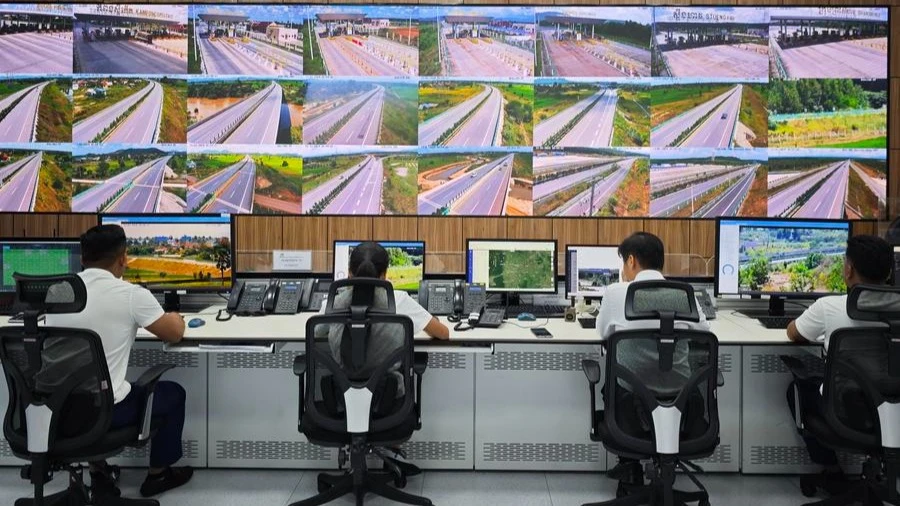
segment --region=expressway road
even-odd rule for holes
[[[277,136],[283,90],[277,83],[272,82],[269,86],[246,98],[189,127],[187,134],[189,143],[202,144],[228,143],[233,144],[274,144]],[[231,132],[227,134],[227,130],[231,125],[236,125]]]
[[[796,202],[801,196],[809,190],[820,180],[824,177],[827,177],[842,166],[846,162],[837,162],[821,168],[808,171],[806,175],[792,183],[787,187],[768,197],[768,215],[772,217],[779,217],[784,215]]]
[[[651,131],[651,147],[667,147],[674,146],[676,139],[683,133],[687,131],[698,121],[710,112],[709,117],[695,131],[689,138],[683,141],[681,145],[686,145],[689,140],[692,147],[728,147],[734,127],[735,116],[739,111],[742,85],[737,85],[724,93],[677,116],[659,125]],[[726,120],[721,119],[723,113],[728,114]],[[699,130],[703,132],[698,138],[697,134]],[[725,129],[726,121],[731,122]],[[708,146],[702,142],[709,142]],[[697,137],[696,141],[692,140]]]
[[[447,39],[446,44],[449,59],[451,63],[451,75],[462,77],[499,77],[520,78],[532,76],[534,65],[534,56],[529,52],[492,39],[461,39]]]
[[[541,30],[545,47],[549,54],[552,66],[557,72],[553,75],[572,77],[622,77],[626,74],[590,53],[585,45],[576,41],[556,41],[553,35],[554,30]]]
[[[38,120],[38,109],[42,92],[49,80],[13,94],[13,96],[23,97],[18,103],[0,122],[0,142],[27,143],[34,141],[35,128]],[[2,100],[0,104],[0,110],[5,109],[7,100]]]
[[[328,142],[329,144],[342,145],[375,145],[378,140],[382,122],[382,116],[385,94],[384,87],[379,86],[364,104]]]
[[[236,47],[239,43],[229,43],[224,40],[211,41],[205,37],[199,37],[201,57],[208,75],[272,75],[277,74],[272,67],[261,60]]]
[[[696,183],[685,188],[651,200],[650,205],[650,215],[655,217],[658,216],[666,216],[691,202],[692,199],[698,198],[714,188],[727,182],[739,176],[738,171],[732,171],[725,174],[700,183]]]
[[[26,212],[33,211],[37,190],[42,159],[42,153],[40,152],[21,161],[16,171],[0,188],[0,211],[7,212]]]
[[[218,192],[217,197],[206,206],[203,212],[214,213],[252,213],[256,178],[256,166],[254,161],[249,157],[244,160],[239,171],[226,181],[226,185]]]
[[[275,72],[284,75],[302,75],[303,69],[303,56],[293,52],[259,40],[252,40],[247,44],[242,44],[244,48],[257,54],[266,55],[277,60],[283,68]]]
[[[510,154],[487,163],[461,176],[446,182],[426,192],[420,193],[418,197],[418,208],[419,214],[430,215],[445,207],[449,207],[460,197],[475,186],[477,182],[494,169],[506,164],[511,166],[514,155]]]
[[[312,118],[304,118],[303,129],[303,140],[304,144],[316,144],[316,139],[329,129],[333,125],[351,113],[359,105],[373,98],[377,92],[379,88],[384,89],[380,87],[361,94],[339,106]],[[320,144],[327,144],[329,140],[326,140]]]
[[[364,166],[346,186],[324,209],[323,214],[332,215],[377,215],[381,213],[383,191],[384,173],[383,162],[381,158],[371,157],[369,162]]]
[[[840,167],[832,172],[822,185],[792,217],[799,218],[811,218],[840,219],[844,218],[844,208],[847,195],[850,161],[841,162]]]
[[[757,166],[746,169],[739,179],[718,198],[705,206],[696,213],[693,217],[737,216],[741,206],[749,192],[755,178]]]
[[[484,86],[483,90],[474,96],[427,120],[419,125],[419,144],[422,146],[428,146],[435,145],[440,136],[448,130],[473,109],[483,100],[489,96],[495,88]]]
[[[379,58],[355,44],[347,37],[340,36],[331,38],[319,37],[319,45],[329,76],[408,76],[409,74],[401,68]]]
[[[503,163],[485,174],[457,201],[452,206],[452,214],[457,215],[480,216],[500,216],[504,214],[509,189],[512,170],[512,158],[507,163]]]
[[[108,107],[74,124],[73,129],[73,141],[80,143],[87,143],[91,142],[98,136],[122,114],[153,90],[155,86],[160,86],[151,80],[143,89]]]
[[[249,157],[245,157],[244,159],[219,171],[214,174],[190,187],[188,192],[189,194],[188,199],[193,201],[195,197],[199,201],[206,195],[216,192],[222,186],[226,183],[239,171],[243,168],[245,164],[253,162]]]
[[[614,119],[618,97],[616,89],[609,89],[603,96],[561,140],[557,146],[564,147],[610,147],[612,139]]]
[[[0,36],[0,52],[3,56],[0,60],[0,74],[53,74],[57,73],[68,74],[72,72],[73,58],[73,45],[71,37],[65,38],[47,34],[31,33],[20,33]]]
[[[629,159],[622,162],[619,169],[601,180],[593,182],[591,187],[577,195],[572,199],[548,214],[552,216],[592,216],[598,212],[616,192],[633,166],[635,159]],[[593,207],[591,204],[593,194]]]
[[[78,34],[80,30],[76,27],[76,38],[75,45],[78,55],[79,68],[75,69],[77,73],[141,74],[187,74],[187,60],[163,52],[152,48],[144,44],[130,41],[99,41],[87,42]]]
[[[142,164],[110,178],[99,182],[87,190],[73,196],[72,203],[72,208],[73,212],[98,212],[122,189],[152,167],[159,159]]]
[[[163,105],[164,94],[162,85],[152,80],[150,84],[151,89],[144,99],[131,114],[118,125],[107,137],[104,141],[112,143],[152,144],[158,141]]]
[[[359,171],[364,169],[369,165],[375,162],[375,157],[370,155],[365,157],[362,161],[307,192],[304,188],[302,201],[303,213],[308,213],[316,204],[324,199],[330,194],[339,186],[341,182]]]
[[[887,191],[887,183],[886,179],[880,178],[873,178],[858,166],[851,164],[852,168],[868,187],[878,198],[880,202],[885,202]]]
[[[786,49],[782,50],[782,61],[789,78],[887,78],[886,52],[862,45],[862,41],[843,41]]]
[[[548,142],[549,138],[562,129],[567,124],[575,118],[580,112],[593,104],[595,100],[599,100],[605,92],[605,90],[601,90],[596,93],[579,101],[573,105],[552,116],[537,124],[534,128],[534,146],[543,146]]]
[[[24,165],[33,159],[38,154],[35,154],[4,166],[0,167],[0,186],[12,175],[17,171]]]
[[[496,88],[489,85],[490,94],[483,104],[459,128],[455,134],[443,144],[450,146],[492,146],[501,144],[501,122],[503,115],[503,98],[501,92]]]
[[[554,179],[542,181],[534,186],[533,191],[533,200],[538,201],[553,194],[563,191],[568,188],[577,184],[594,178],[598,176],[603,172],[610,169],[616,161],[610,161],[594,165],[589,169],[576,172]]]
[[[166,156],[152,161],[147,169],[134,179],[133,184],[104,211],[127,213],[152,213],[157,211],[164,176],[171,156]]]

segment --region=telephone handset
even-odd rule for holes
[[[712,298],[706,289],[696,290],[695,293],[700,309],[704,314],[707,320],[711,320],[716,318],[716,310]]]
[[[283,279],[237,279],[233,285],[225,311],[230,315],[245,316],[259,316],[267,314],[295,314],[309,305],[311,293],[316,280],[310,279],[291,280]],[[220,314],[217,319],[222,320],[226,319]]]
[[[264,301],[269,285],[269,280],[236,280],[230,294],[226,309],[229,314],[244,316],[264,315]]]
[[[479,312],[485,304],[485,289],[483,284],[467,284],[463,280],[449,281],[435,281],[423,281],[419,290],[419,302],[431,315],[444,316],[449,316],[452,322],[474,312]]]

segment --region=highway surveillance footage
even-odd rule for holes
[[[887,6],[658,5],[521,5],[514,2],[505,5],[168,3],[0,3],[0,211],[35,212],[438,216],[713,219],[718,217],[871,220],[891,217],[889,120],[893,96],[888,61],[893,31]]]

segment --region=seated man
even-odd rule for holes
[[[665,256],[663,243],[657,236],[644,232],[637,232],[625,239],[619,246],[618,253],[623,260],[622,281],[608,286],[602,301],[596,323],[597,334],[604,340],[619,330],[658,328],[660,323],[652,321],[628,321],[625,317],[625,302],[629,283],[633,281],[661,280],[665,279],[661,272],[664,266]],[[647,387],[652,391],[666,390],[663,376],[659,373],[658,352],[655,346],[650,349],[642,343],[623,343],[620,347],[619,356],[621,363],[644,380]],[[630,483],[640,483],[643,479],[640,463],[621,457],[617,466],[608,473],[611,478]],[[686,345],[676,347],[671,370],[687,378],[691,373],[688,357],[688,350]],[[632,410],[620,410],[620,425],[640,430],[641,422],[636,412]],[[699,323],[676,322],[676,328],[708,331],[710,327],[701,311]],[[618,399],[619,405],[625,404],[624,399]],[[624,389],[616,389],[621,393]]]
[[[844,258],[843,275],[848,291],[858,284],[883,284],[890,278],[893,262],[893,250],[886,241],[876,236],[861,235],[849,238]],[[847,314],[847,295],[837,295],[820,298],[804,311],[802,315],[788,325],[787,335],[794,342],[815,342],[820,336],[824,336],[824,344],[826,351],[832,333],[839,328],[871,325],[871,323],[854,321]],[[823,473],[833,482],[842,481],[843,475],[835,452],[818,442],[814,437],[804,437],[812,461],[824,467]],[[801,408],[805,413],[821,411],[821,381],[806,381],[798,384],[803,402]],[[793,387],[788,389],[789,406],[793,414],[795,408]]]
[[[79,314],[46,315],[47,325],[88,329],[97,333],[102,342],[112,383],[115,403],[111,429],[140,424],[139,416],[148,392],[137,391],[125,378],[131,352],[139,326],[146,329],[163,341],[177,344],[184,336],[185,323],[178,313],[165,313],[156,299],[148,290],[122,280],[128,261],[126,253],[126,234],[119,225],[101,225],[88,230],[81,238],[82,263],[84,270],[80,275],[87,288],[86,308]],[[160,419],[163,423],[151,441],[149,473],[140,489],[142,496],[149,497],[183,485],[190,480],[193,471],[190,467],[176,468],[171,467],[182,458],[182,433],[185,416],[185,390],[175,382],[160,381],[156,386],[152,413],[153,419]],[[94,492],[100,494],[115,494],[115,486],[109,478],[105,462],[91,463],[91,475]]]

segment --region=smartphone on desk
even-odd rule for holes
[[[536,337],[541,338],[552,338],[553,336],[547,329],[540,327],[537,328],[532,328],[530,329],[531,331]]]

